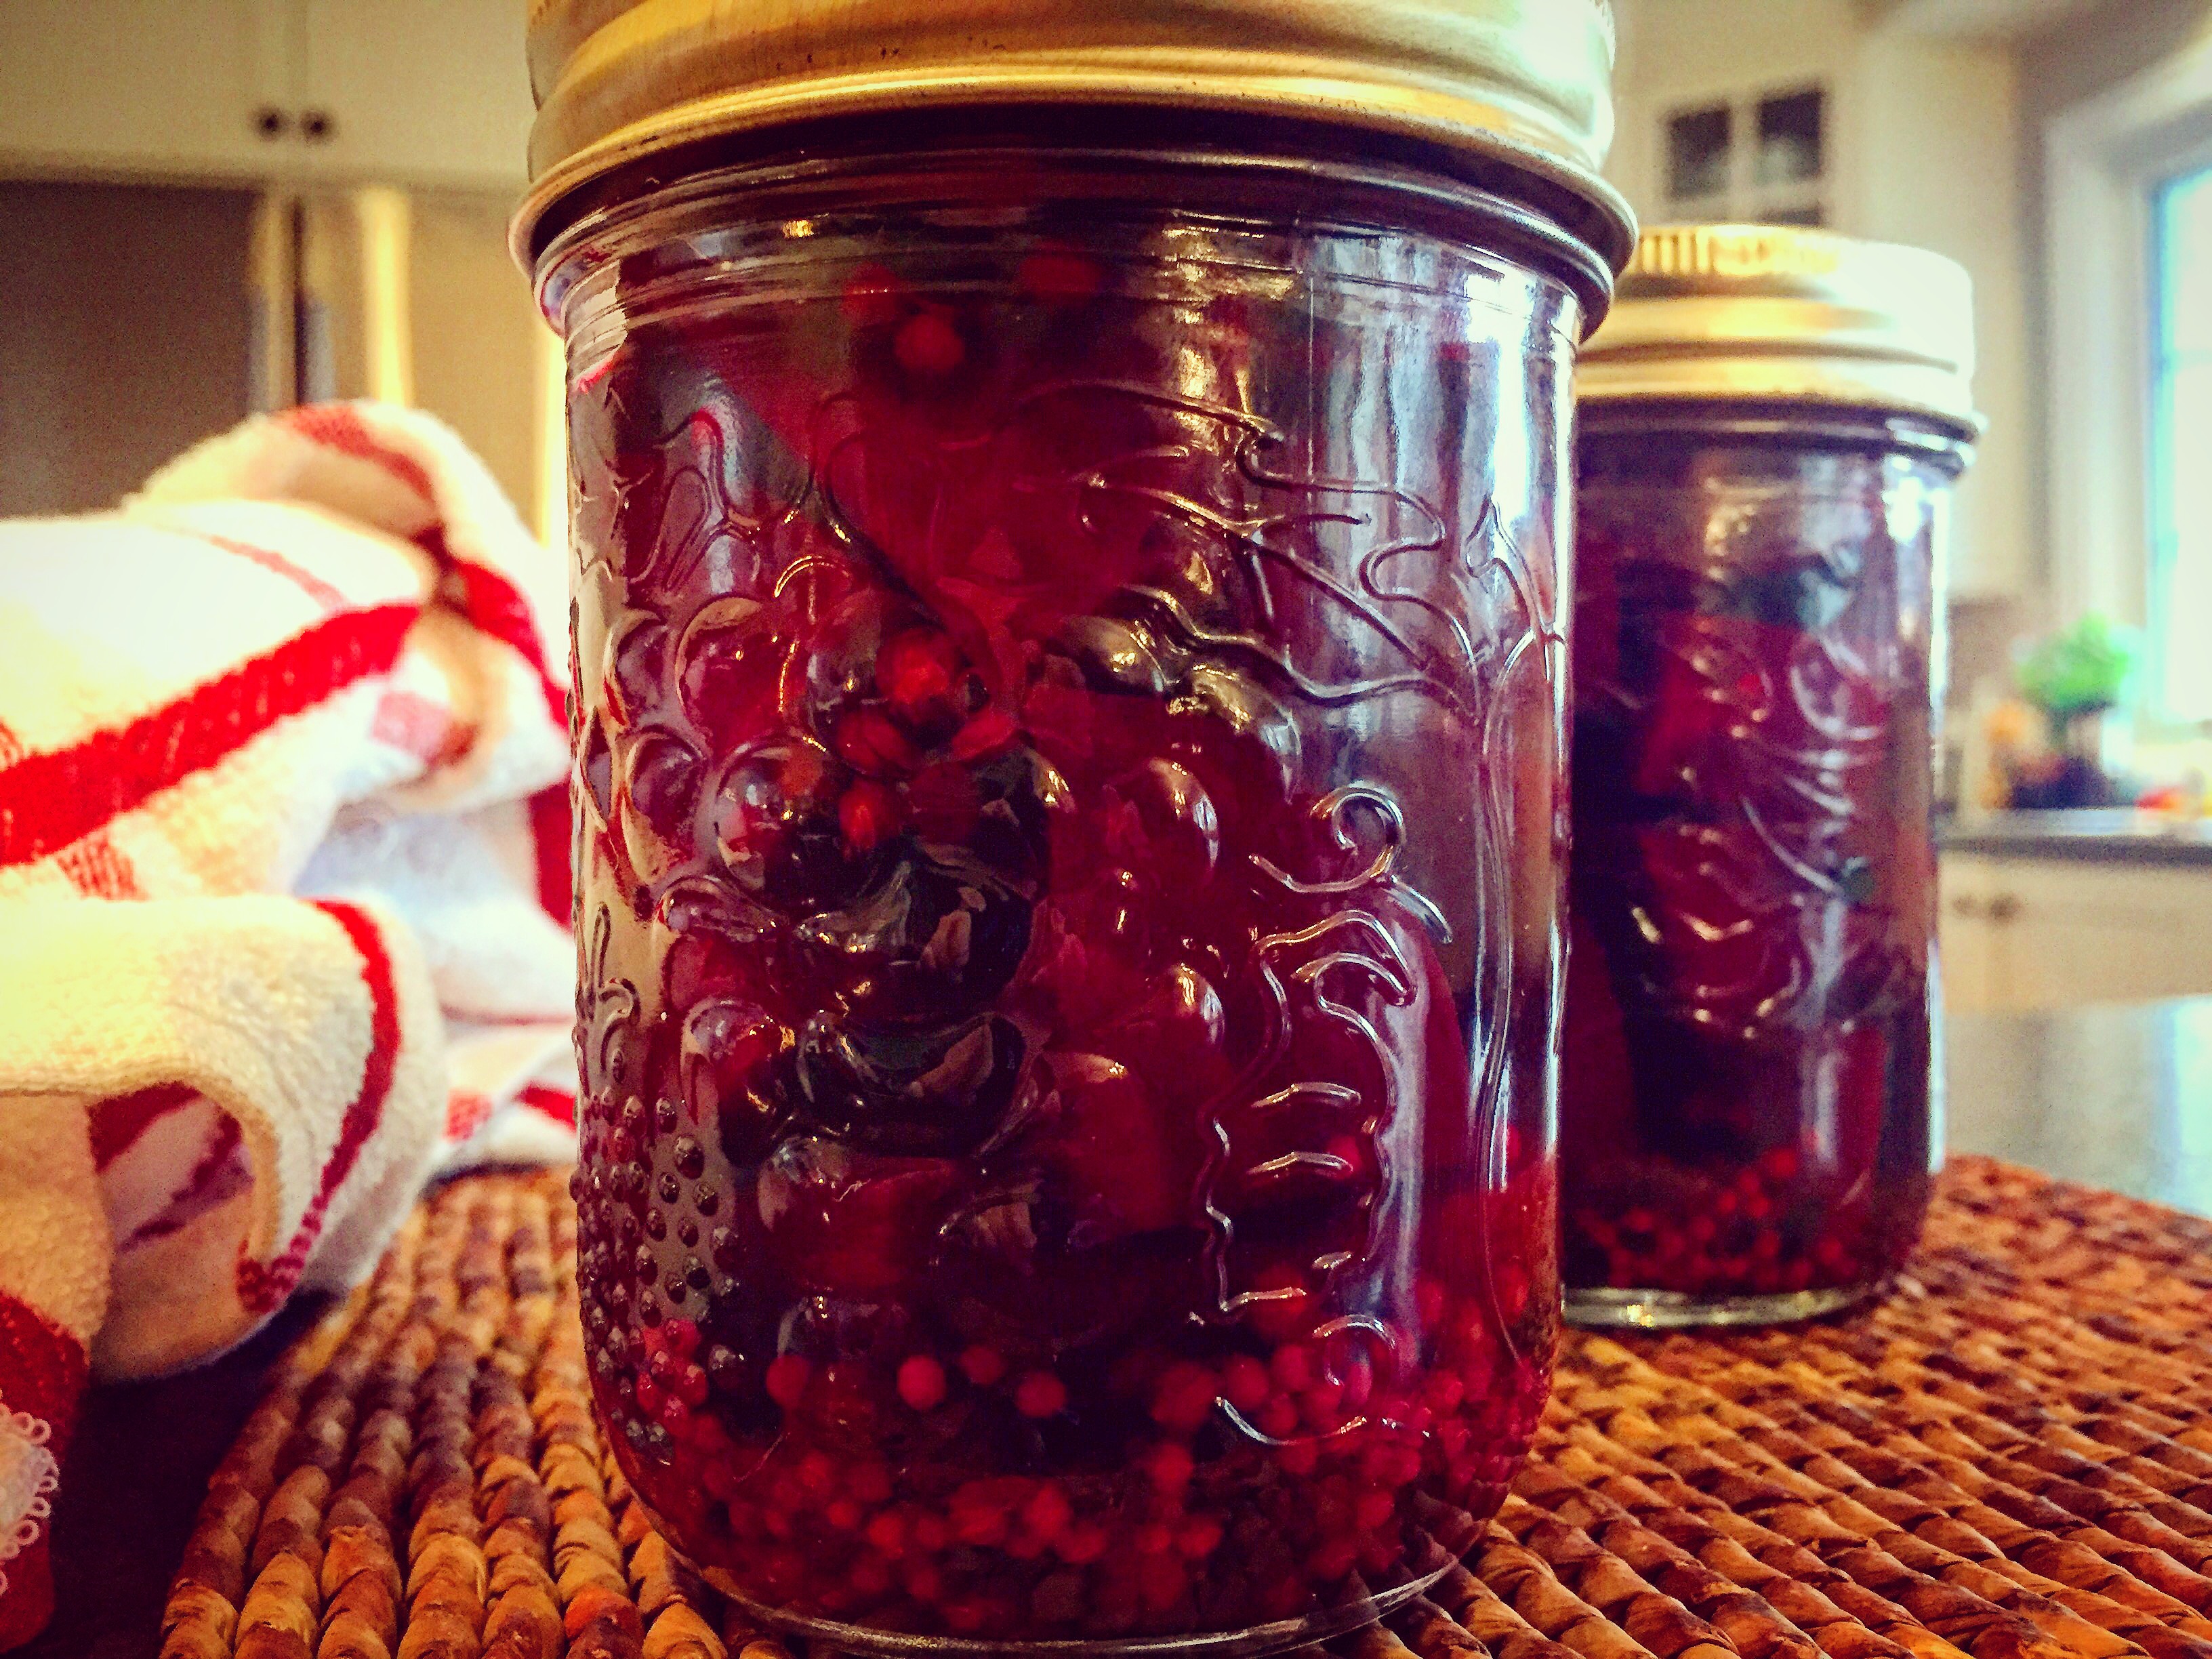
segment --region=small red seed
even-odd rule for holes
[[[1188,1523],[1176,1536],[1176,1550],[1188,1560],[1201,1560],[1209,1556],[1219,1547],[1224,1530],[1220,1522],[1202,1516]]]
[[[1164,1494],[1176,1495],[1187,1488],[1194,1474],[1195,1461],[1187,1447],[1176,1442],[1162,1442],[1144,1455],[1143,1462],[1146,1472],[1156,1488]]]
[[[989,1388],[1003,1379],[1008,1368],[1006,1360],[994,1349],[977,1344],[966,1349],[959,1358],[960,1369],[972,1384],[980,1388]]]
[[[1270,1360],[1270,1373],[1277,1388],[1287,1393],[1298,1393],[1312,1386],[1318,1375],[1314,1353],[1310,1348],[1301,1343],[1286,1343],[1276,1348]]]
[[[1267,1367],[1251,1356],[1239,1354],[1224,1363],[1221,1378],[1221,1395],[1234,1408],[1249,1416],[1264,1406],[1273,1389]]]
[[[1048,1547],[1061,1536],[1073,1517],[1073,1505],[1059,1486],[1048,1481],[1041,1486],[1023,1510],[1024,1523],[1042,1545]]]
[[[1050,1372],[1036,1370],[1025,1373],[1016,1384],[1014,1400],[1018,1410],[1028,1418],[1041,1419],[1057,1416],[1067,1405],[1067,1391],[1061,1381]]]
[[[1060,1559],[1072,1565],[1083,1565],[1097,1561],[1106,1553],[1109,1537],[1104,1528],[1093,1522],[1072,1524],[1055,1542],[1054,1549]]]
[[[903,1515],[895,1510],[887,1510],[879,1513],[869,1520],[865,1528],[864,1536],[870,1546],[884,1556],[894,1559],[903,1553],[908,1540],[908,1523]]]
[[[912,316],[899,328],[892,349],[900,366],[910,374],[928,378],[944,377],[959,368],[966,357],[966,344],[950,318],[939,310],[927,310]]]
[[[902,1400],[915,1412],[927,1412],[943,1402],[947,1395],[947,1380],[942,1364],[933,1358],[920,1354],[910,1356],[901,1364],[896,1376],[896,1389]]]
[[[780,1355],[767,1366],[764,1382],[765,1390],[775,1403],[787,1410],[794,1409],[803,1398],[811,1377],[811,1364],[802,1356],[794,1354]]]
[[[840,306],[848,322],[854,327],[883,327],[897,321],[903,312],[902,284],[894,272],[881,264],[872,262],[859,266],[847,281]]]
[[[1188,1432],[1200,1429],[1211,1413],[1216,1396],[1215,1379],[1209,1370],[1193,1362],[1178,1362],[1169,1366],[1156,1383],[1151,1413],[1154,1421],[1167,1428]]]

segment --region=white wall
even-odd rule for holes
[[[1662,126],[1668,111],[1727,96],[1818,81],[1830,88],[1833,226],[1846,234],[1916,243],[1958,259],[1972,273],[1977,290],[1978,398],[1991,426],[1960,503],[1954,592],[2014,593],[2034,583],[2040,567],[2031,460],[2035,416],[2029,383],[2029,230],[2021,167],[2020,90],[2014,54],[2002,44],[1937,39],[1868,25],[1854,0],[1631,0],[1626,9],[1626,46],[1618,80],[1621,131],[1609,172],[1642,214],[1651,216],[1661,205]]]

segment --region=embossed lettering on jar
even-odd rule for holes
[[[1497,161],[1455,170],[1448,151],[1221,116],[1208,125],[1136,107],[1076,118],[964,114],[836,131],[798,157],[767,134],[604,181],[562,218],[539,261],[542,296],[566,336],[573,469],[582,1152],[579,1273],[595,1398],[622,1469],[675,1541],[763,1620],[843,1649],[1273,1648],[1351,1628],[1431,1584],[1498,1505],[1545,1401],[1559,1316],[1554,1086],[1565,814],[1562,538],[1569,367],[1622,229],[1601,187]],[[1527,27],[1598,60],[1597,11],[1570,7]]]

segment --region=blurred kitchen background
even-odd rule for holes
[[[1615,0],[1622,42],[1615,178],[1648,221],[1725,218],[1812,225],[1930,246],[1966,264],[1978,288],[1980,398],[1990,430],[1960,501],[1946,754],[1945,952],[1953,1006],[2017,1008],[2212,992],[2212,835],[2203,820],[2212,768],[2212,0]],[[543,535],[563,534],[558,357],[503,245],[531,112],[516,0],[0,0],[0,514],[75,511],[109,503],[179,448],[260,407],[359,394],[414,403],[447,418],[483,457]]]

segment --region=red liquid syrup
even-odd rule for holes
[[[1871,1289],[1899,1266],[1914,1242],[1926,1200],[1931,1152],[1929,951],[1933,896],[1929,619],[1930,475],[1905,461],[1849,453],[1650,445],[1589,440],[1578,541],[1575,917],[1563,1080],[1565,1269],[1571,1288],[1671,1292],[1707,1302]]]
[[[580,365],[573,395],[581,600],[578,611],[581,1285],[596,1397],[625,1474],[682,1547],[749,1601],[790,1619],[878,1633],[1018,1642],[1198,1635],[1360,1613],[1431,1577],[1500,1502],[1545,1399],[1556,1324],[1555,1186],[1547,1097],[1560,788],[1549,401],[1524,498],[1459,499],[1486,469],[1495,366],[1525,374],[1526,315],[1484,337],[1440,302],[1370,323],[1330,291],[1170,302],[1123,290],[1128,267],[1043,234],[997,230],[927,258],[858,246],[811,292],[655,307],[633,283],[620,345]],[[1417,348],[1419,398],[1392,414],[1365,364]],[[1379,428],[1404,444],[1373,485],[1343,483]]]

